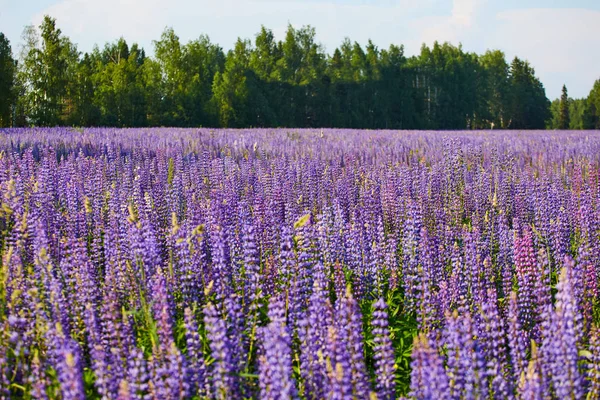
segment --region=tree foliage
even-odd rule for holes
[[[559,129],[568,129],[570,124],[569,107],[570,100],[569,99],[567,90],[566,85],[563,85],[562,92],[560,100],[559,115]]]
[[[584,113],[584,123],[586,128],[593,129],[600,129],[600,79],[595,81],[595,82],[593,87],[588,96]]]
[[[16,62],[13,58],[10,43],[4,34],[0,33],[0,127],[10,126],[12,122],[13,106],[15,100],[15,84]]]
[[[528,62],[515,57],[511,64],[510,69],[509,81],[510,89],[509,110],[511,118],[507,127],[518,129],[544,129],[547,120],[551,117],[550,108],[550,102],[546,97],[544,87],[537,77],[535,77],[535,72]]]
[[[167,28],[154,43],[154,54],[150,58],[136,43],[130,44],[123,38],[84,54],[57,28],[55,19],[46,16],[39,27],[27,26],[23,36],[24,44],[16,74],[8,40],[0,40],[2,84],[13,89],[0,91],[1,123],[5,125],[156,126],[212,126],[235,127],[264,126],[369,128],[378,129],[489,129],[584,128],[598,126],[599,89],[595,89],[585,101],[568,99],[551,105],[533,68],[527,61],[515,58],[509,66],[502,51],[491,50],[482,55],[465,51],[461,46],[436,42],[430,47],[423,45],[418,55],[406,57],[403,46],[392,45],[382,49],[370,41],[364,46],[347,38],[328,55],[317,40],[315,29],[309,26],[298,28],[289,25],[284,37],[279,42],[271,30],[263,26],[252,41],[240,38],[227,54],[205,35],[183,44],[172,28]]]

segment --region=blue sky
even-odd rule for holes
[[[530,61],[545,86],[548,98],[558,98],[563,82],[567,85],[571,97],[586,97],[595,80],[600,78],[600,0],[506,0],[502,1],[482,0],[195,0],[0,0],[0,29],[11,40],[14,54],[18,53],[23,26],[39,23],[45,13],[57,18],[58,27],[76,43],[81,51],[90,51],[96,42],[101,46],[122,36],[130,42],[138,42],[151,54],[153,40],[158,38],[165,27],[171,26],[184,42],[205,34],[225,49],[230,49],[238,36],[252,39],[262,24],[272,29],[278,38],[282,38],[288,22],[296,26],[310,24],[316,28],[318,41],[330,52],[346,37],[364,44],[370,37],[379,47],[387,47],[390,43],[404,44],[408,55],[417,54],[422,43],[432,44],[434,40],[462,43],[465,50],[481,53],[488,49],[502,49],[509,60],[517,55]]]

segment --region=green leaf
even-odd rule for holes
[[[308,213],[299,218],[294,224],[294,228],[297,229],[298,229],[306,225],[310,219],[310,213]]]

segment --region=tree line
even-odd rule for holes
[[[0,126],[105,126],[128,127],[160,126],[265,127],[329,127],[385,129],[479,129],[488,128],[521,129],[566,128],[581,129],[600,128],[600,79],[596,82],[587,99],[570,99],[564,86],[562,97],[551,103],[546,96],[544,87],[528,62],[517,57],[509,64],[500,50],[491,50],[481,55],[464,51],[460,45],[434,43],[432,47],[423,45],[418,55],[406,57],[403,46],[391,45],[386,49],[380,49],[370,40],[365,47],[346,39],[329,55],[317,41],[315,29],[309,26],[298,28],[289,25],[284,39],[277,42],[272,31],[263,26],[252,41],[238,38],[233,49],[227,52],[204,35],[184,44],[171,28],[167,28],[154,44],[154,56],[148,56],[143,48],[134,43],[130,45],[124,38],[82,54],[74,43],[57,28],[56,20],[46,15],[39,27],[27,26],[23,34],[23,47],[16,57],[6,37],[0,32]]]

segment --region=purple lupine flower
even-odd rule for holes
[[[128,356],[127,369],[127,384],[130,398],[138,400],[145,400],[150,398],[149,389],[149,375],[147,367],[147,363],[143,353],[139,348],[133,348]]]
[[[369,387],[366,374],[363,345],[364,339],[360,309],[352,294],[350,287],[348,287],[345,296],[341,299],[337,299],[335,319],[337,334],[337,338],[346,349],[349,363],[349,369],[343,372],[351,378],[353,395],[359,398],[364,398],[368,397]]]
[[[34,350],[31,365],[31,369],[29,377],[27,379],[28,383],[31,385],[31,389],[30,393],[33,398],[37,399],[44,400],[48,399],[47,390],[48,384],[49,386],[49,381],[45,373],[44,366],[40,358],[38,350]]]
[[[385,400],[391,400],[395,398],[395,372],[396,368],[395,361],[394,349],[391,341],[388,320],[387,305],[381,297],[374,305],[372,325],[374,338],[374,355],[376,371],[376,387],[378,399]]]
[[[104,370],[104,372],[107,376],[103,379],[108,387],[108,391],[114,395],[118,390],[118,386],[120,382],[125,376],[125,371],[126,361],[125,357],[129,350],[128,348],[133,338],[128,335],[127,321],[124,321],[116,291],[108,289],[114,287],[115,281],[113,276],[109,275],[105,277],[105,288],[100,312],[98,314],[101,336],[101,342],[107,353],[108,362],[111,367]],[[94,325],[90,325],[87,329],[91,329]],[[88,314],[88,319],[92,316]]]
[[[353,387],[350,356],[347,351],[346,347],[338,335],[338,329],[334,326],[329,326],[327,336],[327,382],[323,389],[326,394],[326,398],[330,399],[341,400],[353,398]]]
[[[521,376],[518,385],[518,394],[520,399],[527,400],[542,400],[549,397],[545,390],[545,386],[543,382],[542,373],[540,370],[540,360],[536,346],[532,346],[532,351],[531,358],[527,367],[523,374]]]
[[[133,259],[138,268],[138,272],[143,280],[148,279],[152,277],[157,267],[161,264],[159,247],[157,243],[156,235],[151,223],[145,215],[137,215],[134,208],[131,204],[129,210],[129,230],[128,235],[130,246],[133,252]],[[141,200],[138,205],[143,205]]]
[[[512,292],[509,297],[508,311],[507,316],[507,336],[512,368],[514,382],[518,382],[523,371],[524,371],[526,362],[527,340],[526,334],[522,329],[519,317],[519,312],[516,293]]]
[[[317,218],[317,225],[316,229],[317,233],[318,245],[321,250],[322,256],[323,265],[330,266],[338,259],[336,245],[337,244],[332,241],[336,239],[341,235],[335,235],[333,231],[333,214],[332,207],[327,206]]]
[[[444,340],[448,353],[448,374],[450,391],[452,398],[465,398],[469,399],[486,398],[488,394],[488,372],[486,368],[485,358],[481,350],[480,344],[474,339],[473,324],[471,316],[465,309],[461,315],[456,311],[451,315],[447,313]]]
[[[539,281],[539,275],[536,270],[537,262],[535,256],[531,234],[529,230],[526,230],[523,236],[515,238],[515,267],[518,287],[517,298],[519,313],[519,318],[523,329],[529,332],[533,329],[537,318],[537,310],[535,298],[535,294],[536,281]]]
[[[173,283],[182,296],[184,302],[192,302],[199,301],[201,297],[201,291],[204,277],[203,273],[204,261],[204,254],[197,246],[198,242],[202,240],[202,232],[198,229],[190,230],[187,226],[179,227],[175,218],[171,224],[173,224],[172,232],[169,238],[172,243],[174,257],[173,266],[174,278]]]
[[[150,284],[152,300],[152,309],[153,315],[156,321],[158,335],[164,349],[168,349],[172,340],[172,303],[168,288],[166,279],[161,268],[158,268],[152,279]]]
[[[570,234],[569,229],[567,212],[564,207],[559,206],[555,218],[550,221],[551,239],[552,250],[555,260],[562,260],[569,250],[569,238]]]
[[[184,316],[187,357],[188,362],[187,367],[186,379],[190,387],[190,392],[192,395],[207,396],[206,367],[203,355],[203,352],[197,325],[193,314],[190,308],[184,309]]]
[[[168,396],[162,398],[184,399],[188,397],[189,393],[189,384],[185,379],[187,370],[185,361],[181,353],[174,343],[172,342],[170,347],[167,352],[164,367],[165,365],[165,377],[164,382],[167,389],[164,393]]]
[[[284,302],[280,299],[272,299],[269,305],[269,315],[270,323],[262,329],[261,336],[262,341],[261,345],[262,349],[262,353],[259,357],[259,375],[260,395],[261,399],[273,400],[284,399],[293,399],[297,397],[295,381],[292,375],[292,364],[291,341],[286,325]]]
[[[240,298],[236,293],[224,299],[223,307],[227,330],[227,335],[232,356],[232,362],[238,372],[245,369],[248,358],[249,347],[256,345],[253,343],[249,343],[249,339],[246,338],[244,330],[247,325],[245,316],[242,309]],[[236,381],[236,389],[239,389],[241,395],[245,395],[247,385],[245,380]]]
[[[387,236],[385,244],[385,251],[384,268],[385,272],[389,274],[388,282],[390,291],[396,289],[398,283],[398,279],[397,256],[396,257],[397,241],[396,236],[393,231]]]
[[[211,356],[216,360],[211,366],[209,371],[211,382],[212,397],[219,399],[225,399],[234,398],[237,393],[235,374],[236,370],[236,366],[231,351],[233,350],[229,339],[227,333],[226,323],[222,318],[221,314],[213,304],[210,303],[205,306],[205,315],[204,320],[207,332],[207,336],[210,341]]]
[[[570,256],[565,256],[562,267],[566,269],[571,283],[572,296],[574,297],[577,310],[583,315],[584,308],[583,304],[586,287],[585,286],[585,267],[588,262],[587,257],[587,250],[585,244],[580,250],[580,258],[581,262],[577,262]],[[581,339],[582,331],[580,332],[576,332],[578,336],[578,341]]]
[[[465,265],[457,243],[453,245],[451,261],[452,263],[452,271],[449,283],[450,299],[450,305],[460,309],[467,309],[469,296],[468,282]]]
[[[326,366],[327,348],[329,329],[333,325],[332,309],[325,286],[323,288],[324,277],[317,275],[315,278],[313,291],[311,295],[308,309],[305,318],[300,321],[298,331],[301,352],[300,356],[301,374],[304,384],[304,391],[303,396],[308,399],[320,399],[326,396],[327,384],[327,373]]]
[[[229,252],[227,246],[227,237],[224,226],[214,225],[210,232],[210,236],[211,248],[214,285],[216,294],[221,298],[226,298],[231,293],[232,287],[231,282],[232,278],[230,268]]]
[[[347,267],[352,273],[355,289],[357,292],[359,297],[368,291],[367,282],[365,275],[365,268],[363,230],[359,214],[353,217],[354,222],[349,224],[348,228],[349,232],[346,236],[345,250]]]
[[[85,395],[83,381],[80,350],[76,343],[71,339],[65,336],[60,325],[58,324],[48,332],[50,342],[52,347],[52,363],[57,372],[62,398],[69,400],[84,399]]]
[[[579,356],[578,351],[578,334],[582,327],[581,316],[578,311],[573,292],[571,276],[572,261],[566,260],[557,285],[557,290],[555,311],[552,315],[551,323],[549,348],[544,349],[546,355],[544,359],[549,365],[552,382],[555,393],[558,398],[578,399],[583,397],[583,382],[578,367]]]
[[[465,269],[467,292],[474,303],[478,304],[482,302],[486,294],[485,286],[484,282],[485,278],[482,271],[482,258],[478,247],[479,235],[478,231],[475,229],[472,231],[467,231],[463,232],[464,243],[465,263],[464,267]]]
[[[106,350],[101,340],[101,335],[97,320],[96,313],[91,304],[87,303],[85,311],[85,323],[88,336],[88,346],[91,359],[92,369],[94,372],[95,380],[94,384],[97,389],[99,394],[104,397],[109,397],[115,394],[111,393],[110,376],[111,375],[106,373],[110,361],[106,352]]]
[[[1,331],[0,329],[0,396],[8,398],[11,395],[8,389],[10,385],[8,352],[9,346],[6,339],[6,330],[3,326]]]
[[[376,231],[376,237],[371,246],[369,261],[367,269],[368,275],[372,285],[375,289],[376,293],[382,293],[383,289],[385,270],[384,272],[385,256],[385,237],[383,229],[383,224],[381,220],[378,220]]]
[[[488,397],[525,398],[596,397],[597,329],[593,326],[599,271],[599,140],[595,135],[563,132],[534,135],[454,133],[450,139],[434,133],[285,130],[174,130],[52,129],[13,129],[0,134],[0,222],[4,231],[0,293],[1,397],[62,397],[59,375],[69,374],[62,348],[78,352],[77,372],[88,380],[85,389],[105,398],[147,398],[214,397],[219,365],[227,358],[231,391],[221,397],[260,397],[260,359],[276,340],[264,340],[271,323],[262,330],[264,300],[284,301],[289,322],[274,337],[290,337],[294,368],[285,371],[298,379],[298,396],[305,398],[358,398],[354,376],[365,338],[350,339],[364,317],[357,307],[347,307],[346,286],[351,284],[356,304],[363,306],[387,292],[394,300],[401,291],[421,330],[414,346],[412,393],[418,398],[449,398],[451,386],[458,397],[484,396],[478,386],[486,384]],[[216,356],[211,328],[201,348],[199,328],[186,310],[202,306],[212,300],[229,357]],[[254,279],[246,280],[243,250],[262,268]],[[563,265],[569,273],[570,291],[551,284]],[[441,385],[418,383],[446,378],[447,393],[422,392]],[[192,373],[206,368],[204,393]],[[248,315],[248,295],[257,293],[255,315]],[[305,225],[290,229],[299,216],[310,214]],[[457,310],[456,320],[444,319],[451,310]],[[370,369],[378,369],[377,351]],[[245,290],[255,284],[261,291]],[[565,301],[567,291],[575,301]],[[572,383],[573,370],[580,378]]]
[[[28,329],[28,319],[24,316],[25,314],[10,313],[4,322],[0,334],[0,344],[3,348],[0,351],[0,359],[1,363],[0,372],[0,383],[1,391],[6,390],[5,395],[10,395],[9,391],[10,383],[20,384],[22,380],[20,371],[27,373],[27,367],[24,361],[29,355],[30,351],[30,341]]]
[[[583,332],[588,332],[593,320],[593,305],[599,294],[598,283],[598,275],[592,259],[591,261],[592,256],[589,244],[586,239],[579,249],[578,253],[577,262],[583,275],[582,278],[582,289],[580,297],[578,300],[580,301],[579,308],[581,309],[583,318]]]
[[[261,277],[260,273],[259,256],[254,233],[254,227],[251,222],[245,222],[243,226],[243,246],[244,260],[243,264],[244,276],[244,281],[245,311],[255,311],[258,305],[260,294]]]
[[[419,245],[422,221],[421,209],[416,201],[411,201],[402,241],[403,255],[404,255],[403,264],[403,271],[406,296],[408,302],[407,307],[409,311],[413,311],[417,308],[415,303],[418,298],[419,280],[419,275],[418,271],[419,259],[418,245]]]
[[[63,288],[63,283],[56,275],[53,270],[53,264],[50,254],[48,253],[49,245],[46,233],[44,229],[43,224],[40,220],[32,220],[33,233],[34,263],[35,279],[42,283],[43,289],[40,293],[43,297],[42,301],[46,302],[53,322],[60,323],[65,332],[70,333],[71,321]]]
[[[590,331],[590,339],[589,350],[590,356],[587,369],[587,377],[589,384],[588,398],[600,398],[600,329],[595,324]]]
[[[117,400],[128,400],[134,397],[131,395],[129,386],[126,380],[122,380],[119,385],[118,393],[116,397]]]
[[[411,368],[411,387],[410,396],[419,400],[432,399],[439,399],[450,398],[450,389],[448,377],[445,370],[443,359],[437,351],[430,346],[427,336],[423,334],[419,334],[414,340],[413,346]],[[393,397],[382,397],[392,399]]]
[[[312,243],[312,231],[310,223],[310,213],[299,219],[300,224],[296,223],[297,227],[298,249],[297,261],[294,273],[294,281],[292,285],[290,300],[290,313],[291,321],[297,326],[303,318],[308,305],[313,283],[313,269],[315,262],[311,247]]]
[[[436,317],[439,321],[443,321],[446,313],[450,311],[451,302],[452,300],[448,280],[443,280],[445,281],[440,282],[438,291],[437,295],[434,299],[438,305],[438,313]],[[431,333],[439,333],[439,328],[435,331],[431,330]]]
[[[539,278],[535,280],[535,289],[536,303],[537,307],[543,309],[552,302],[551,289],[551,277],[552,273],[550,261],[548,258],[548,252],[542,248],[538,251],[537,260],[537,269],[539,276]],[[540,322],[540,318],[538,318],[538,322]]]
[[[513,241],[512,239],[513,235],[508,226],[505,215],[501,214],[498,218],[498,231],[497,235],[498,245],[497,263],[500,269],[499,273],[501,278],[502,296],[507,299],[513,289],[513,254],[514,250],[512,245]]]
[[[481,303],[478,321],[482,321],[479,327],[478,337],[482,345],[482,350],[487,361],[487,366],[491,379],[491,386],[495,396],[503,398],[509,398],[511,391],[511,384],[506,378],[508,367],[506,349],[506,337],[505,324],[499,312],[497,305],[496,293],[494,289],[489,289],[487,299]]]
[[[171,301],[166,281],[161,268],[158,267],[151,281],[152,297],[152,307],[153,313],[156,323],[159,342],[153,349],[153,357],[150,361],[150,367],[152,374],[152,390],[154,394],[160,398],[186,398],[188,390],[188,384],[184,379],[186,371],[183,357],[175,345],[172,332],[172,320]]]
[[[338,261],[333,266],[333,283],[334,291],[336,299],[341,299],[344,297],[347,286],[349,284],[346,279],[343,267]]]
[[[283,226],[281,234],[281,242],[278,262],[279,268],[279,280],[282,291],[289,292],[293,276],[295,261],[295,256],[293,250],[293,235],[292,231],[288,226]]]
[[[436,277],[438,270],[434,256],[434,241],[430,237],[426,228],[422,228],[420,236],[421,238],[418,249],[421,260],[421,264],[418,268],[420,278],[419,289],[420,297],[417,302],[417,318],[419,322],[419,329],[423,331],[430,332],[434,329],[437,323],[437,317],[439,313],[435,299],[436,293],[433,291],[437,283],[436,280],[439,276]]]

